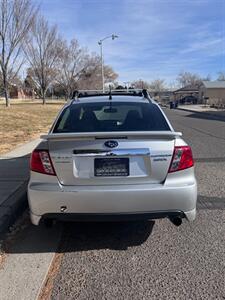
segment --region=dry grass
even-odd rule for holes
[[[13,149],[17,146],[29,141],[32,139],[39,137],[41,133],[46,133],[50,127],[55,117],[65,102],[57,100],[58,101],[49,101],[49,103],[43,106],[39,100],[31,101],[25,100],[23,101],[16,101],[12,101],[11,108],[6,108],[3,103],[0,103],[0,154],[5,153]]]

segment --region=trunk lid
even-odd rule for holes
[[[173,153],[176,136],[181,136],[181,133],[167,131],[165,132],[129,132],[89,133],[50,134],[42,137],[48,140],[50,155],[58,178],[61,184],[66,186],[83,185],[104,185],[143,184],[147,183],[156,184],[163,183],[167,175]],[[128,163],[129,175],[117,171],[124,168],[124,162]],[[117,142],[119,146],[112,148],[106,147],[105,142]],[[120,176],[110,176],[111,172],[115,173]],[[101,177],[101,172],[109,172],[105,173]],[[109,165],[108,160],[111,160]]]

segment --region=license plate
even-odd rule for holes
[[[100,177],[106,177],[125,176],[129,176],[129,158],[95,158],[94,163],[94,170],[95,176]]]

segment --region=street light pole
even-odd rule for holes
[[[100,49],[101,63],[101,67],[102,81],[102,89],[103,93],[105,92],[104,79],[104,67],[103,56],[102,41],[99,41]]]
[[[112,38],[113,41],[115,38],[118,38],[118,36],[114,34],[111,35],[106,37],[98,41],[98,43],[100,47],[101,64],[102,82],[102,90],[104,94],[105,90],[105,86],[104,73],[104,66],[103,51],[103,41],[109,38]]]

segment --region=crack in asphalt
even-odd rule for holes
[[[204,196],[200,195],[198,195],[197,206],[198,209],[216,210],[224,210],[225,208],[225,198]]]

